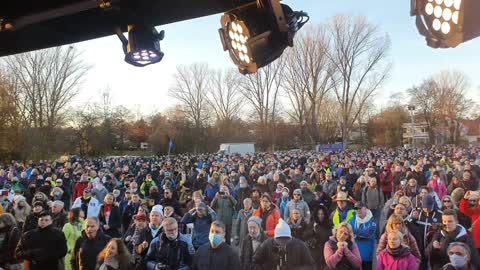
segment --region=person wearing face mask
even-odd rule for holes
[[[232,270],[240,270],[240,264],[239,257],[233,249],[229,245],[225,243],[225,225],[220,221],[213,221],[210,227],[208,238],[209,242],[201,246],[197,251],[194,257],[192,265],[192,270],[223,270],[227,269]]]
[[[183,234],[179,233],[177,221],[173,218],[170,217],[163,220],[162,224],[165,231],[159,236],[154,239],[151,243],[146,256],[146,264],[147,270],[165,270],[169,269],[188,270],[192,262],[194,253],[195,252],[190,238]]]
[[[291,231],[289,225],[281,218],[275,228],[274,238],[269,238],[263,242],[254,254],[252,262],[253,264],[253,269],[285,269],[308,270],[313,270],[315,263],[311,255],[309,250],[304,242],[291,236]]]
[[[453,242],[449,244],[447,251],[450,262],[444,265],[440,270],[471,270],[478,269],[471,264],[472,256],[469,246],[462,242]]]
[[[71,208],[81,208],[88,218],[89,217],[98,217],[99,212],[100,208],[100,204],[98,200],[96,198],[92,197],[92,190],[90,189],[85,189],[83,193],[83,196],[76,199],[73,204]]]
[[[252,264],[253,256],[262,243],[268,239],[268,238],[263,231],[261,226],[262,220],[257,217],[250,217],[247,224],[248,230],[247,234],[241,239],[240,250],[240,262],[242,270],[251,270],[253,266]]]
[[[440,232],[436,232],[427,248],[427,253],[429,256],[432,270],[437,270],[442,268],[442,266],[448,262],[447,249],[451,242],[462,242],[468,245],[473,256],[471,261],[473,266],[478,267],[479,265],[478,258],[478,254],[475,248],[475,245],[471,237],[467,234],[467,230],[462,225],[458,224],[458,218],[454,209],[448,209],[443,212],[442,219],[443,228]]]

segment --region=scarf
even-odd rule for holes
[[[387,245],[386,250],[388,254],[389,254],[393,257],[396,258],[401,256],[408,252],[409,252],[409,248],[402,245],[401,245],[397,248],[392,249],[392,247],[391,249],[387,243]]]
[[[99,269],[100,270],[108,270],[108,266],[109,266],[114,269],[119,269],[119,263],[117,259],[113,257],[107,257],[102,264]]]
[[[296,221],[292,219],[290,221],[291,228],[301,228],[302,226],[302,219],[299,219]]]

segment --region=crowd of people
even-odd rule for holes
[[[413,149],[372,148],[367,150],[326,153],[291,151],[245,155],[230,155],[210,154],[155,157],[114,157],[99,159],[83,159],[76,157],[61,161],[13,161],[0,166],[0,269],[59,270],[214,270],[339,269],[385,270],[402,269],[438,270],[463,270],[480,269],[480,147],[433,146]]]

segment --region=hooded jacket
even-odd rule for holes
[[[91,197],[87,207],[87,217],[98,217],[100,209],[100,204],[98,200],[94,197]],[[84,197],[78,197],[74,202],[72,206],[72,210],[74,208],[81,208],[82,202],[82,198]]]
[[[375,242],[375,234],[377,226],[373,217],[373,215],[369,209],[367,209],[367,215],[362,219],[355,213],[353,218],[349,222],[352,227],[355,236],[355,240],[357,245],[360,252],[361,258],[363,262],[372,262]]]
[[[480,215],[480,204],[475,207],[469,207],[469,204],[467,199],[463,198],[462,199],[460,203],[460,211],[465,215],[471,218],[472,228],[471,227],[472,236],[473,240],[474,238],[475,245],[477,249],[480,249],[480,219],[479,221]]]
[[[400,254],[396,256],[393,255],[386,249],[381,252],[378,257],[377,264],[377,270],[387,270],[410,269],[417,269],[418,267],[417,261],[415,256],[410,252],[409,248],[401,246]]]
[[[435,233],[427,248],[427,254],[429,254],[432,270],[436,270],[440,269],[449,262],[449,258],[447,253],[447,249],[450,243],[455,242],[462,242],[466,244],[470,247],[471,252],[472,264],[477,267],[479,262],[478,254],[473,241],[471,237],[467,233],[466,229],[461,225],[458,224],[456,229],[451,233],[446,232],[445,230]],[[433,248],[433,242],[437,240],[440,244],[440,249]]]
[[[188,212],[185,214],[180,223],[186,224],[193,223],[194,227],[192,237],[192,242],[195,249],[197,249],[204,244],[209,242],[208,238],[209,236],[210,226],[213,221],[217,219],[216,212],[212,211],[207,214],[201,217],[196,214],[197,213],[192,214]]]
[[[286,257],[285,267],[285,269],[308,270],[314,270],[314,261],[305,243],[299,239],[293,238],[286,244],[286,256],[276,247],[275,241],[272,237],[263,242],[253,256],[253,269],[258,270],[267,270],[276,269],[281,258]]]
[[[307,203],[302,199],[297,202],[294,200],[289,201],[286,207],[284,215],[284,220],[288,220],[292,211],[295,209],[299,209],[301,211],[302,215],[306,221],[309,221],[310,219],[310,209]]]

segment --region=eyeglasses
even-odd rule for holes
[[[475,199],[469,199],[469,202],[477,202],[477,200]]]

